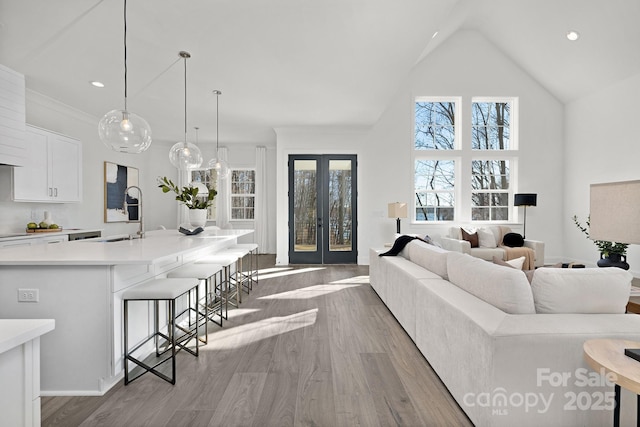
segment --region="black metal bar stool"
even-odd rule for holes
[[[177,324],[186,313],[190,320],[192,304],[191,293],[195,290],[195,300],[196,306],[199,299],[198,289],[200,282],[197,278],[165,278],[150,280],[125,291],[122,296],[124,305],[124,381],[125,385],[138,378],[147,372],[150,372],[172,384],[176,382],[176,353],[183,349],[198,358],[199,352],[198,327],[179,336],[177,334]],[[128,345],[129,331],[129,305],[130,301],[153,301],[154,313],[154,333],[130,350]],[[155,344],[155,354],[148,355],[143,361],[133,355],[138,350],[153,339]],[[162,300],[167,303],[167,334],[160,331],[159,304]],[[189,301],[189,307],[180,313],[176,314],[176,300],[186,295]],[[171,361],[171,377],[157,369],[167,361]],[[132,369],[134,376],[130,379],[129,360],[138,366]],[[195,351],[186,346],[193,338],[195,342]],[[196,326],[200,323],[200,311],[196,308]],[[135,372],[137,367],[141,368],[139,372]],[[170,354],[167,358],[166,353]]]
[[[258,244],[252,243],[245,243],[243,244],[237,244],[229,247],[228,250],[238,250],[247,251],[249,258],[249,265],[241,272],[244,276],[247,281],[249,290],[253,290],[253,285],[258,285]]]
[[[204,320],[204,325],[205,333],[204,338],[199,338],[204,344],[208,344],[208,320],[221,326],[223,318],[223,303],[222,276],[223,266],[218,264],[203,263],[201,264],[186,264],[166,274],[168,278],[195,278],[204,283],[204,297],[198,300],[198,309],[202,310],[201,314]],[[220,280],[216,279],[218,274],[220,275]]]
[[[201,264],[217,264],[222,266],[223,270],[222,288],[225,296],[224,304],[227,309],[229,304],[237,308],[241,302],[241,290],[238,284],[238,263],[240,262],[238,253],[230,253],[222,252],[204,256],[196,261],[196,265]],[[226,312],[225,310],[225,319],[227,319]]]

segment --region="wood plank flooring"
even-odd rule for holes
[[[102,397],[42,397],[42,425],[46,427],[61,426],[128,426],[320,426],[468,426],[472,425],[410,339],[368,284],[368,267],[355,265],[274,267],[274,256],[260,256],[261,279],[250,295],[244,295],[242,306],[229,312],[229,320],[222,329],[210,323],[208,345],[200,347],[200,357],[196,358],[184,352],[178,353],[176,386],[172,385],[148,373],[125,387],[121,382]]]

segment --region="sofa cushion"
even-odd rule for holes
[[[428,244],[419,240],[414,240],[407,245],[406,250],[408,254],[407,258],[414,263],[436,274],[446,280],[448,279],[447,268],[447,257],[450,252],[446,250],[436,246]]]
[[[537,313],[581,313],[585,314],[596,313],[624,313],[629,299],[631,283],[633,276],[627,271],[617,268],[564,269],[557,268],[538,268],[534,274],[531,286]]]
[[[535,310],[531,288],[524,274],[520,270],[505,268],[465,254],[450,252],[447,258],[447,266],[449,281],[464,290],[507,313],[514,314],[534,314]]]
[[[462,228],[461,227],[462,239],[470,242],[471,248],[475,248],[479,246],[478,236],[477,231],[471,232],[468,231]]]
[[[497,248],[497,242],[494,233],[490,229],[486,228],[481,228],[477,230],[478,240],[478,246],[486,248]]]

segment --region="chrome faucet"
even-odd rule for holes
[[[126,188],[124,194],[124,210],[127,217],[127,223],[134,222],[139,222],[140,225],[137,234],[139,238],[144,238],[145,233],[144,228],[142,195],[142,191],[139,187],[134,185]],[[127,196],[130,189],[136,188],[138,192],[138,203],[129,205],[127,202]],[[128,210],[128,206],[138,206],[138,221],[129,221],[128,218],[129,217]],[[133,239],[133,235],[130,235],[129,239]]]

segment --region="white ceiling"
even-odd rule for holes
[[[194,126],[199,126],[199,143],[215,142],[215,89],[220,89],[220,143],[273,141],[273,128],[294,126],[370,126],[378,119],[395,91],[414,66],[459,29],[476,29],[564,103],[640,72],[640,1],[636,0],[150,0],[128,0],[128,108],[149,121],[156,141],[182,141],[184,129],[184,65],[177,52],[187,50],[193,57],[187,61],[188,101],[187,105],[190,140],[195,138]],[[99,118],[109,110],[123,108],[124,83],[123,44],[123,0],[0,0],[0,62],[26,75],[27,87]],[[580,31],[581,39],[571,44],[564,36],[568,28]],[[88,83],[98,79],[107,85],[99,90]]]

